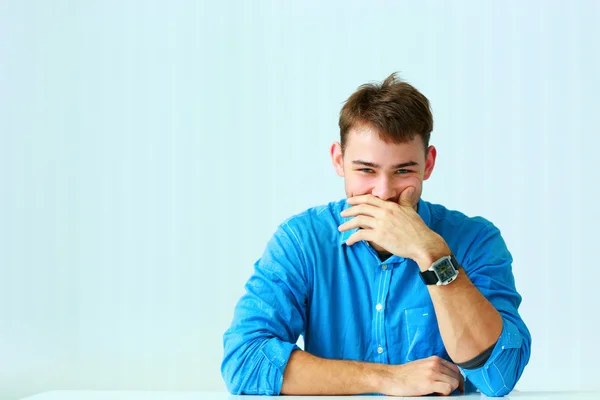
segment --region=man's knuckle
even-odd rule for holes
[[[447,395],[451,394],[453,390],[452,386],[450,384],[446,384],[446,387],[444,391],[444,394]]]

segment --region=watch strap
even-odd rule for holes
[[[437,276],[434,271],[430,271],[429,270],[425,271],[420,273],[420,274],[423,281],[426,285],[432,285],[437,284],[438,280],[439,281]]]

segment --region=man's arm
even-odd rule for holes
[[[484,228],[469,250],[469,254],[461,256],[465,262],[456,280],[447,286],[427,285],[435,310],[441,335],[447,351],[452,360],[459,364],[472,360],[491,348],[491,353],[485,364],[471,370],[463,370],[467,376],[480,391],[490,396],[505,395],[513,389],[529,360],[531,337],[517,310],[521,300],[515,288],[511,268],[512,259],[500,234],[499,230],[490,224]],[[428,269],[431,264],[442,256],[450,254],[450,250],[443,240],[437,249],[428,251],[424,257],[416,260],[421,271]]]
[[[304,351],[293,351],[285,371],[281,393],[285,395],[345,395],[371,393],[377,392],[377,377],[383,373],[384,364],[371,364],[353,361],[339,360],[330,360],[316,357]]]
[[[331,360],[315,357],[304,351],[294,351],[290,358],[285,372],[281,394],[292,395],[342,395],[378,393],[394,396],[417,396],[435,393],[448,395],[458,388],[464,391],[464,380],[459,370],[454,364],[436,356],[400,365],[392,365],[341,360]]]
[[[228,389],[233,394],[279,395],[283,378],[283,374],[292,351],[298,348],[295,344],[304,329],[307,299],[307,277],[304,273],[303,260],[294,239],[287,226],[283,225],[279,227],[269,242],[262,256],[255,264],[254,272],[246,284],[246,292],[236,306],[232,323],[223,336],[224,356],[221,367],[221,373]]]
[[[500,314],[494,307],[471,282],[464,269],[461,269],[457,278],[450,285],[427,285],[435,310],[440,331],[446,350],[453,361],[460,364],[472,360],[497,342],[502,330],[502,318]],[[446,255],[450,255],[451,251],[444,242],[442,249],[436,252],[432,252],[425,258],[418,263],[421,271],[425,271],[437,260]]]

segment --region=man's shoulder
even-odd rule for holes
[[[301,241],[315,239],[319,242],[333,240],[339,236],[338,226],[342,223],[340,213],[343,209],[345,205],[345,199],[334,201],[324,204],[311,207],[288,218],[281,223],[280,227]]]
[[[345,199],[334,201],[324,204],[311,207],[290,217],[283,221],[282,225],[285,225],[297,227],[303,227],[310,226],[313,224],[324,224],[333,226],[341,221],[340,212],[342,211],[345,204]]]
[[[471,272],[475,269],[479,270],[482,265],[510,266],[512,262],[512,256],[499,228],[488,219],[481,216],[469,216],[465,213],[447,208],[439,204],[430,204],[432,220],[431,228],[442,236],[460,263],[466,270]]]

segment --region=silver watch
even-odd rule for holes
[[[451,255],[442,257],[433,263],[428,270],[420,273],[423,282],[427,285],[446,285],[454,281],[458,275],[460,266],[454,255],[452,253]]]

